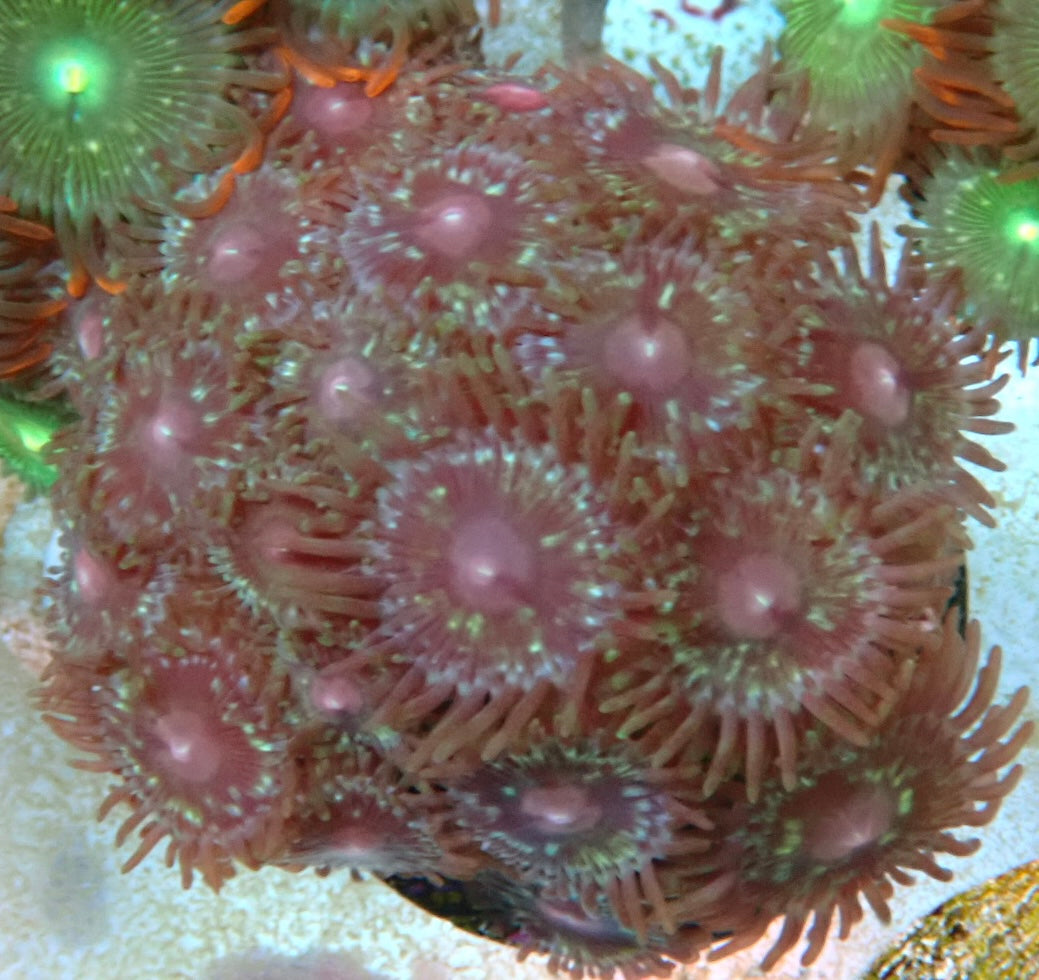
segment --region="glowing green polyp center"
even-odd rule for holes
[[[876,23],[882,16],[885,0],[838,0],[840,8],[839,18],[846,24],[853,27]]]
[[[27,483],[36,488],[49,487],[57,477],[57,468],[45,461],[42,453],[62,423],[44,408],[0,398],[0,464],[6,463],[8,468],[17,474]],[[4,470],[4,466],[0,465],[0,473]]]
[[[52,427],[37,422],[33,420],[25,419],[16,427],[17,434],[24,448],[32,453],[40,453],[50,442],[54,434]]]
[[[80,94],[85,91],[88,86],[90,77],[89,66],[77,60],[64,63],[58,67],[58,83],[68,94]]]
[[[1007,222],[1007,234],[1012,242],[1039,252],[1039,211],[1029,211],[1027,212],[1016,212],[1010,215]]]
[[[58,109],[67,107],[73,102],[80,109],[96,107],[104,104],[109,90],[112,73],[111,59],[94,43],[78,39],[53,44],[42,53],[41,65],[42,69],[43,95],[48,104]]]

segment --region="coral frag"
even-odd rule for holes
[[[998,652],[978,671],[980,632],[945,611],[965,557],[968,519],[991,523],[994,500],[959,461],[1001,468],[982,441],[1009,428],[995,419],[1003,353],[986,330],[1008,322],[1019,333],[1033,309],[975,296],[952,246],[922,234],[889,277],[877,237],[861,259],[851,241],[873,172],[928,169],[912,72],[940,36],[991,27],[975,3],[845,3],[839,32],[884,31],[861,57],[920,44],[898,73],[902,146],[883,138],[865,111],[877,101],[850,85],[837,101],[816,96],[794,64],[817,5],[786,3],[795,33],[723,102],[720,55],[699,92],[660,69],[652,80],[610,60],[523,77],[482,67],[470,3],[141,2],[140,25],[103,0],[47,0],[38,35],[19,0],[0,2],[0,55],[17,49],[21,73],[0,75],[0,172],[0,364],[12,407],[60,394],[79,414],[51,444],[63,560],[47,587],[54,657],[39,696],[48,723],[83,754],[77,765],[115,778],[102,812],[118,811],[130,869],[159,844],[187,887],[198,873],[214,889],[243,868],[348,870],[451,885],[480,929],[574,977],[663,975],[674,962],[727,955],[784,920],[768,964],[807,936],[806,963],[818,955],[836,914],[844,936],[869,906],[883,918],[908,869],[945,877],[933,854],[971,851],[955,829],[987,823],[1018,778],[1025,691],[994,707]],[[137,96],[109,91],[114,71],[148,74]],[[39,169],[17,162],[31,140],[47,150]]]

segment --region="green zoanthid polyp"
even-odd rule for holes
[[[913,71],[921,64],[922,50],[899,33],[888,28],[887,21],[929,24],[937,0],[779,0],[777,5],[787,22],[779,40],[779,50],[785,66],[805,73],[810,84],[811,126],[817,130],[833,129],[851,139],[874,139],[891,120],[907,112],[914,93]]]
[[[914,227],[921,253],[928,266],[937,271],[958,270],[968,291],[968,313],[1003,337],[1027,344],[1039,321],[1039,179],[1007,180],[1001,178],[1013,169],[1012,164],[997,163],[991,155],[975,152],[952,154],[934,168],[934,174],[923,190],[926,199],[918,211],[924,227]]]
[[[101,0],[0,0],[0,171],[0,192],[15,201],[22,216],[51,224],[74,271],[102,274],[106,266],[96,232],[119,221],[141,221],[140,201],[163,204],[197,172],[208,172],[246,157],[259,140],[258,122],[226,96],[231,85],[274,89],[282,81],[248,68],[238,51],[256,42],[255,32],[232,30],[219,19],[219,5],[199,1],[119,3]]]

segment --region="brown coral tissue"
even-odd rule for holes
[[[948,608],[969,547],[968,522],[993,522],[994,499],[960,461],[1001,469],[987,443],[1010,427],[996,420],[1002,351],[970,321],[961,278],[936,277],[908,250],[889,276],[877,235],[860,258],[852,241],[866,203],[834,140],[807,124],[808,96],[781,87],[770,51],[726,101],[720,53],[697,91],[656,65],[651,79],[609,58],[525,77],[479,66],[469,3],[374,1],[325,18],[323,3],[216,3],[251,45],[239,52],[228,120],[263,107],[265,156],[249,174],[232,158],[161,212],[143,204],[134,222],[109,222],[126,288],[117,296],[94,290],[72,308],[40,298],[61,267],[44,228],[22,222],[2,200],[1,372],[30,365],[80,411],[52,445],[63,559],[47,587],[54,655],[38,697],[47,722],[81,754],[77,764],[113,781],[101,813],[118,814],[128,871],[159,845],[187,888],[197,876],[212,888],[259,866],[423,880],[469,910],[468,924],[573,978],[665,975],[674,963],[729,955],[783,920],[765,966],[802,942],[808,964],[832,932],[845,937],[869,907],[882,919],[912,870],[945,879],[936,855],[968,855],[977,844],[957,831],[988,823],[1019,778],[1026,690],[994,704],[1000,651],[982,657],[980,628]],[[273,108],[245,82],[293,76]],[[104,4],[62,0],[89,21]]]

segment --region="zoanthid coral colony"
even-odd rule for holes
[[[446,879],[489,934],[573,977],[664,975],[674,962],[726,956],[784,920],[767,964],[807,938],[803,961],[817,957],[837,912],[844,936],[868,904],[881,918],[911,870],[945,878],[933,855],[974,849],[957,829],[988,823],[1018,778],[1025,691],[995,706],[998,650],[979,669],[981,630],[947,609],[969,545],[968,521],[993,522],[995,500],[960,461],[1001,469],[992,452],[1005,337],[1017,338],[1023,367],[1036,324],[1034,110],[1006,53],[1031,6],[994,0],[786,0],[787,33],[724,102],[719,52],[700,91],[602,58],[522,76],[481,64],[477,21],[469,2],[324,3],[179,0],[0,0],[0,440],[23,439],[2,455],[29,459],[58,422],[27,443],[28,422],[46,397],[76,408],[48,452],[64,558],[49,584],[53,658],[39,700],[48,723],[83,754],[78,764],[114,780],[103,811],[119,813],[129,869],[160,843],[186,886],[265,866]],[[852,238],[883,180],[901,172],[918,216],[896,270],[885,265],[878,237],[858,256]]]

